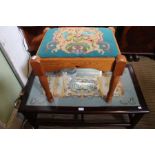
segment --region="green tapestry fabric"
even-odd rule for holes
[[[117,44],[112,31],[108,28],[94,27],[67,27],[63,28],[57,28],[49,29],[45,35],[41,44],[38,51],[38,56],[45,58],[66,57],[115,57],[118,55],[119,51]]]

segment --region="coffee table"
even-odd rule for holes
[[[23,95],[21,98],[21,104],[19,110],[25,117],[31,125],[35,128],[42,126],[51,126],[49,127],[55,126],[55,128],[80,128],[84,127],[87,128],[89,127],[94,128],[99,127],[103,127],[107,126],[108,128],[115,127],[119,128],[121,127],[130,128],[134,128],[138,121],[142,118],[144,114],[149,113],[149,110],[147,106],[133,69],[131,65],[127,65],[122,77],[121,80],[125,88],[124,87],[126,94],[122,97],[114,97],[112,104],[107,104],[101,99],[94,98],[83,100],[76,98],[70,100],[68,99],[61,99],[56,102],[49,104],[44,95],[37,94],[41,88],[39,81],[37,77],[33,75],[31,75],[26,86],[23,91]]]

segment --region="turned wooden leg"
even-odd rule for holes
[[[53,98],[51,93],[50,90],[47,78],[44,74],[43,76],[39,76],[39,79],[41,84],[45,91],[45,93],[49,102],[52,101]]]
[[[34,73],[34,74],[38,76],[41,84],[44,90],[47,97],[47,99],[50,103],[53,99],[53,97],[50,91],[50,90],[47,78],[45,74],[45,72],[42,66],[41,67],[40,58],[37,56],[33,56],[31,59],[30,64],[31,62],[32,69]]]
[[[113,95],[116,87],[120,79],[121,74],[122,75],[126,65],[126,60],[125,56],[121,55],[118,55],[116,59],[116,61],[113,73],[112,72],[112,76],[110,84],[109,89],[106,100],[107,102],[111,102],[112,100]]]

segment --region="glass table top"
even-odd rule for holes
[[[140,104],[137,96],[136,91],[134,87],[132,79],[128,68],[126,68],[121,78],[121,82],[123,86],[124,92],[125,93],[121,96],[114,96],[112,102],[110,103],[105,102],[105,98],[104,100],[101,96],[93,96],[81,97],[75,96],[59,97],[54,97],[54,101],[51,103],[48,102],[45,95],[44,96],[43,90],[40,84],[38,77],[35,77],[35,78],[26,103],[26,106],[53,106],[80,107],[135,107],[140,106]]]

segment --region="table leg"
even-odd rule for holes
[[[138,114],[133,114],[135,115],[131,117],[130,120],[131,125],[128,127],[126,128],[130,129],[134,128],[136,125],[140,120],[143,116],[145,114],[140,114],[142,113]]]
[[[112,77],[110,83],[109,89],[106,100],[107,102],[111,102],[115,89],[120,79],[121,74],[122,75],[126,65],[126,60],[125,56],[121,55],[118,55],[116,59],[116,61],[113,73],[112,72]]]
[[[37,113],[24,113],[24,115],[29,123],[33,126],[34,129],[37,129],[38,127],[37,120],[36,122],[37,118]]]

